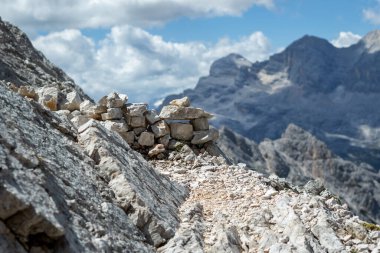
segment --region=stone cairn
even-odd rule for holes
[[[106,128],[117,133],[134,149],[151,157],[164,158],[167,150],[176,150],[187,144],[197,150],[201,151],[208,148],[212,149],[214,141],[220,136],[217,130],[209,127],[209,120],[213,115],[199,108],[190,107],[190,102],[188,97],[178,99],[171,101],[169,105],[164,106],[159,114],[153,109],[149,109],[147,103],[128,103],[128,96],[114,92],[101,98],[96,104],[88,100],[83,101],[77,92],[73,91],[66,94],[61,93],[56,87],[44,87],[37,89],[31,86],[22,86],[15,90],[21,95],[31,98],[50,110],[67,117],[77,129],[92,119],[100,122]]]

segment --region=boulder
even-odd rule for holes
[[[168,147],[170,139],[170,135],[169,134],[164,136],[163,136],[158,139],[157,142],[160,144],[162,144],[166,147],[164,148]]]
[[[90,119],[87,117],[83,115],[78,115],[76,116],[75,116],[70,120],[76,128],[78,128],[89,121]]]
[[[129,144],[133,144],[135,140],[135,135],[134,131],[129,131],[127,132],[123,132],[119,133],[125,141]]]
[[[144,116],[130,116],[132,117],[128,117],[128,123],[131,127],[136,128],[141,128],[141,127],[145,128],[146,126],[146,120]]]
[[[168,125],[167,124],[164,120],[161,120],[151,126],[153,132],[156,138],[157,138],[170,134],[170,130]]]
[[[35,100],[36,100],[38,96],[34,88],[35,87],[29,86],[20,86],[18,89],[18,93],[22,96],[31,98]]]
[[[121,119],[123,115],[122,116],[122,112],[120,108],[109,108],[111,109],[107,109],[107,113],[105,113],[101,114],[102,120],[112,120]]]
[[[173,100],[168,104],[180,107],[189,107],[190,105],[190,101],[188,97],[186,96],[180,99],[175,99]]]
[[[219,136],[219,132],[215,129],[209,129],[211,130],[201,131],[196,131],[194,132],[194,136],[191,141],[192,144],[203,144],[210,141],[215,141]]]
[[[119,133],[123,132],[127,132],[129,130],[127,125],[125,121],[123,120],[107,120],[103,122],[103,125],[109,130],[115,131]]]
[[[125,103],[125,97],[121,98],[118,93],[114,92],[111,92],[106,98],[106,104],[107,108],[121,108]]]
[[[142,146],[147,146],[149,147],[154,145],[154,134],[150,132],[143,132],[142,134],[141,132],[140,138],[139,136],[138,143]]]
[[[52,111],[57,111],[58,93],[58,89],[55,87],[42,87],[39,91],[39,103],[43,105]]]
[[[86,100],[80,104],[79,110],[85,115],[91,118],[99,120],[101,119],[101,114],[107,112],[107,108],[106,106],[96,105],[91,102],[92,101]]]
[[[132,116],[137,116],[142,117],[147,110],[147,104],[143,103],[136,103],[132,104],[128,104],[127,107],[127,115]]]
[[[152,109],[154,110],[150,110],[145,113],[145,116],[149,124],[153,124],[160,120],[161,120],[159,116],[156,111],[156,110]]]
[[[171,135],[174,139],[187,141],[192,139],[193,135],[193,127],[191,124],[179,123],[174,123],[170,124]]]
[[[196,119],[195,119],[191,121],[192,126],[193,124],[194,130],[194,131],[198,131],[209,130],[209,123],[207,118],[202,118],[204,117]]]
[[[203,117],[207,118],[211,118],[213,116],[212,115],[199,108],[185,107],[180,107],[172,105],[168,105],[163,107],[159,116],[163,119],[180,120],[188,120],[195,119]]]
[[[165,146],[162,144],[157,144],[148,152],[148,156],[151,157],[157,156],[157,155],[165,152],[166,150],[165,151]]]
[[[140,127],[138,128],[134,128],[133,131],[134,132],[136,136],[138,136],[143,132],[147,130],[145,127]]]
[[[82,100],[80,96],[76,91],[72,91],[66,95],[66,99],[64,103],[61,105],[61,109],[65,109],[70,111],[79,110],[80,110],[80,106],[82,102]]]

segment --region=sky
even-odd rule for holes
[[[0,18],[16,25],[26,32],[35,47],[44,53],[47,58],[67,72],[94,100],[113,91],[128,94],[130,102],[145,102],[154,103],[169,94],[178,93],[185,89],[195,87],[199,78],[208,74],[212,62],[231,53],[238,53],[253,62],[265,60],[271,55],[279,52],[291,43],[306,34],[325,38],[337,47],[346,47],[356,42],[367,33],[380,27],[380,0],[215,0],[40,0],[0,0]]]

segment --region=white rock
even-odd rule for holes
[[[120,108],[124,105],[126,101],[125,102],[125,97],[121,98],[120,98],[119,94],[115,92],[111,92],[106,98],[106,104],[107,108]]]
[[[61,106],[62,109],[64,109],[72,111],[76,110],[80,110],[80,106],[82,102],[82,100],[79,94],[74,90],[66,95],[66,99],[64,103]]]
[[[143,103],[136,103],[132,104],[128,104],[127,107],[127,114],[130,116],[137,116],[142,117],[147,110],[147,104]]]
[[[175,99],[168,103],[171,105],[177,106],[180,107],[189,107],[190,105],[190,101],[188,97],[186,96],[180,99]]]
[[[103,124],[108,130],[115,131],[119,133],[123,132],[127,132],[129,130],[127,125],[125,121],[123,120],[107,120],[103,122]]]
[[[102,120],[114,120],[121,119],[123,115],[122,116],[122,112],[120,108],[109,108],[111,109],[107,109],[107,113],[105,113],[101,114]]]
[[[56,111],[57,110],[58,94],[58,89],[55,87],[43,87],[38,90],[39,97],[39,103],[43,105],[52,111]]]
[[[199,108],[185,107],[180,107],[172,105],[168,105],[163,107],[159,116],[163,119],[180,120],[189,120],[203,117],[208,118],[212,117],[212,115]]]
[[[148,152],[148,156],[150,157],[157,156],[157,155],[162,153],[166,151],[164,145],[162,144],[157,144]]]
[[[89,121],[90,119],[84,115],[79,115],[75,116],[70,120],[76,128],[78,128]]]

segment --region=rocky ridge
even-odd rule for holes
[[[54,87],[63,93],[66,94],[73,91],[76,91],[82,99],[90,99],[82,90],[79,86],[75,85],[74,81],[59,68],[52,64],[42,53],[35,49],[26,34],[14,25],[4,21],[0,19],[0,79],[11,83],[16,87],[24,86],[43,87],[49,86]]]

